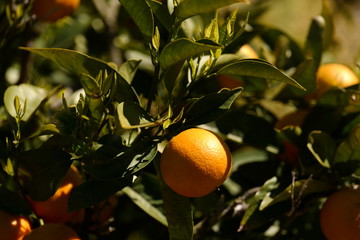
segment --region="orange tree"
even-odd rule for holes
[[[163,1],[143,0],[83,1],[74,13],[54,23],[46,23],[36,20],[31,13],[31,1],[0,1],[1,26],[0,31],[0,93],[2,105],[0,109],[0,208],[15,214],[28,216],[35,230],[45,221],[32,208],[28,200],[47,201],[57,192],[67,172],[73,164],[77,167],[84,181],[72,189],[68,201],[68,211],[85,211],[83,219],[68,223],[82,239],[152,239],[155,233],[157,239],[325,239],[320,226],[320,208],[333,191],[358,184],[359,93],[355,85],[350,88],[335,87],[316,98],[316,76],[319,66],[328,61],[326,57],[331,45],[331,13],[325,4],[320,16],[311,20],[302,46],[283,30],[268,26],[259,20],[271,7],[259,3],[247,4],[240,0],[201,0]],[[194,127],[208,129],[215,133],[228,144],[233,163],[229,178],[217,189],[202,197],[190,198],[175,193],[162,179],[160,161],[162,152],[168,142],[180,133]],[[295,123],[277,128],[276,123],[289,112],[306,111],[306,116],[300,125]],[[244,88],[218,89],[217,76],[229,76],[242,81]],[[236,53],[244,44],[251,44],[257,52],[259,59],[244,59]],[[101,222],[97,216],[104,205],[111,204],[110,216]],[[183,147],[192,148],[191,142],[187,142]],[[112,206],[109,199],[117,199]]]

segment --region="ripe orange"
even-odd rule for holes
[[[80,238],[74,230],[64,224],[48,223],[34,229],[22,239],[27,240],[80,240]]]
[[[176,136],[172,138],[163,151],[160,162],[160,167],[163,178],[166,184],[174,191],[181,195],[188,197],[198,197],[203,196],[213,191],[226,180],[230,173],[232,165],[232,159],[230,151],[226,143],[215,134],[207,130],[196,128],[192,128],[182,132]]]
[[[328,197],[320,212],[320,225],[322,230],[324,234],[328,240],[356,240],[360,239],[360,190],[358,189],[345,188],[335,192]]]
[[[238,55],[242,57],[243,58],[259,58],[258,54],[256,52],[249,44],[246,44],[241,47],[240,48],[236,53]]]
[[[68,201],[71,190],[76,186],[80,185],[82,181],[81,175],[77,169],[73,164],[69,169],[62,182],[60,186],[57,190],[54,195],[45,201],[35,201],[29,198],[29,201],[34,211],[39,217],[43,218],[44,222],[63,223],[67,222],[71,220],[79,214],[81,215],[81,210],[74,212],[68,212]]]
[[[12,240],[19,240],[23,239],[24,236],[31,231],[31,226],[29,220],[25,217],[12,215],[2,210],[0,210],[0,237],[1,239]]]
[[[359,79],[351,69],[347,66],[342,64],[334,63],[327,63],[329,64],[324,64],[320,66],[317,72],[317,77],[316,81],[317,87],[317,91],[318,97],[324,93],[332,87],[340,87],[345,88],[359,83]]]
[[[287,114],[278,120],[275,124],[275,128],[280,130],[288,126],[302,126],[303,123],[309,112],[309,110],[307,109],[301,109],[297,111]]]
[[[33,14],[35,14],[37,19],[48,22],[54,22],[61,18],[62,18],[69,15],[79,6],[80,2],[80,0],[34,0],[33,3],[32,8],[31,10]]]

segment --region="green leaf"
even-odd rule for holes
[[[135,103],[131,102],[123,102],[118,105],[117,110],[117,114],[121,128],[126,129],[132,129],[136,128],[143,127],[155,126],[156,124],[152,118],[142,107]]]
[[[219,43],[220,43],[226,46],[232,39],[234,35],[235,31],[235,26],[237,13],[237,9],[236,9],[232,11],[232,12],[227,18],[225,22],[222,25],[219,30]]]
[[[211,41],[207,41],[206,43],[196,42],[188,39],[182,38],[173,41],[164,47],[164,48],[160,55],[160,65],[162,69],[166,69],[179,62],[184,61],[201,53],[222,48],[223,47]]]
[[[164,214],[161,212],[148,201],[141,195],[129,187],[125,187],[122,191],[123,192],[139,207],[150,216],[162,224],[167,227],[168,225],[167,220]]]
[[[241,220],[240,225],[240,230],[244,227],[251,217],[257,210],[263,198],[270,194],[271,191],[277,188],[279,184],[277,179],[278,178],[274,177],[264,183],[262,187],[257,192],[249,201],[248,206]]]
[[[20,120],[27,121],[34,114],[41,104],[47,97],[47,93],[44,89],[28,84],[23,83],[19,85],[14,85],[7,88],[4,94],[4,104],[7,111],[11,117],[16,118],[17,116],[17,110],[15,105],[19,105],[17,107],[23,114]],[[13,100],[17,99],[17,101]]]
[[[181,19],[185,19],[193,16],[213,11],[219,8],[227,6],[235,3],[244,2],[249,2],[246,0],[220,0],[222,1],[216,0],[184,0],[179,3],[179,4],[176,9],[176,16]]]
[[[322,53],[323,49],[322,42],[322,37],[323,27],[319,20],[314,19],[311,24],[307,38],[304,52],[305,58],[299,65],[296,70],[292,77],[300,84],[309,92],[314,92],[316,87],[316,73],[321,61]],[[280,97],[293,98],[294,96],[303,97],[309,93],[302,91],[286,86],[280,94]]]
[[[91,76],[94,78],[102,71],[106,71],[108,75],[115,73],[116,77],[116,89],[112,89],[112,91],[116,92],[119,97],[119,102],[128,100],[138,102],[137,97],[135,93],[131,87],[114,68],[107,63],[101,60],[91,57],[79,52],[71,50],[55,48],[26,48],[22,47],[21,49],[29,51],[51,60],[58,65],[78,75],[79,77],[84,74]]]
[[[262,211],[268,207],[281,202],[289,200],[295,201],[299,201],[303,198],[309,195],[319,193],[326,192],[330,191],[334,189],[334,185],[327,182],[310,179],[302,179],[304,180],[299,180],[290,185],[280,193],[275,196],[271,196],[271,194],[267,194],[262,201],[258,210]]]
[[[192,207],[189,198],[181,196],[168,187],[161,176],[160,165],[159,157],[155,159],[155,167],[159,176],[161,183],[161,191],[164,203],[165,212],[167,217],[168,225],[169,236],[171,240],[191,240],[193,237],[193,220]]]
[[[166,5],[156,1],[150,0],[147,1],[151,9],[156,17],[160,22],[166,29],[168,31],[170,31],[172,26],[173,25],[175,20],[175,16],[174,15],[170,15],[168,8]]]
[[[60,130],[55,126],[57,125],[53,124],[49,123],[51,124],[45,124],[41,125],[39,129],[34,133],[30,136],[27,138],[31,138],[44,135],[48,135],[59,134],[60,132]]]
[[[97,180],[95,179],[89,180],[76,187],[71,190],[69,199],[68,206],[69,211],[75,211],[81,209],[86,208],[105,200],[109,197],[122,189],[127,186],[131,185],[133,181],[133,175],[130,175],[124,178],[112,180]]]
[[[215,18],[211,20],[211,21],[205,29],[205,38],[208,39],[209,39],[217,43],[218,41],[219,43],[219,33],[218,18],[218,14],[216,14]]]
[[[200,98],[191,105],[186,113],[184,114],[185,118],[185,125],[197,125],[207,123],[211,121],[215,120],[221,116],[230,108],[232,104],[242,91],[242,88],[238,88],[231,90],[225,89],[217,93],[213,93]]]
[[[120,153],[112,159],[103,161],[99,163],[88,164],[84,166],[84,170],[96,179],[105,180],[120,178],[133,174],[145,167],[153,160],[157,153],[157,146],[153,141],[145,140],[136,144],[135,144],[123,152]]]
[[[121,65],[119,71],[120,74],[130,85],[139,67],[141,60],[129,59],[131,60],[128,60],[122,64]]]
[[[21,164],[21,168],[31,176],[24,181],[24,188],[29,196],[34,200],[38,201],[42,201],[46,200],[52,196],[60,185],[63,178],[67,172],[69,168],[72,163],[71,159],[71,155],[59,149],[46,147],[40,147],[40,148],[23,152],[19,155],[18,159]]]
[[[341,142],[336,150],[334,161],[332,166],[333,170],[338,171],[341,175],[346,176],[351,174],[357,170],[360,166],[360,125],[357,125],[350,133],[345,140]]]
[[[330,168],[334,158],[337,146],[336,142],[335,141],[330,135],[325,132],[319,131],[313,131],[309,134],[308,138],[308,142],[307,146],[308,148],[315,158],[323,167]]]
[[[101,118],[103,113],[103,104],[102,93],[101,89],[97,80],[90,76],[85,74],[81,74],[80,80],[84,88],[86,95],[86,102],[89,108],[90,113],[92,118],[98,121],[100,121]],[[101,76],[98,77],[101,78]]]
[[[141,32],[149,42],[153,34],[154,28],[154,21],[152,13],[149,5],[146,0],[120,0],[121,5],[123,6],[132,18],[135,23],[138,27]]]
[[[10,213],[18,215],[18,214],[22,214],[27,215],[31,214],[32,210],[30,206],[24,198],[17,192],[15,192],[11,191],[3,186],[0,186],[0,209],[4,209]]]
[[[293,79],[285,74],[273,65],[265,61],[258,59],[243,59],[225,66],[218,71],[217,74],[246,76],[253,77],[264,78],[270,80],[278,81],[287,83],[292,85],[300,89],[305,90],[302,86]]]

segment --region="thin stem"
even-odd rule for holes
[[[146,111],[150,113],[152,102],[155,96],[155,94],[159,80],[160,66],[158,63],[155,63],[155,68],[153,80],[151,86],[149,93],[148,102],[147,101]]]

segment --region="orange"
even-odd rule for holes
[[[236,53],[238,55],[242,57],[243,58],[259,58],[257,53],[256,52],[249,44],[246,44],[241,47],[240,48]]]
[[[278,159],[279,159],[284,162],[293,165],[297,165],[299,156],[299,149],[295,144],[288,140],[284,140],[283,145],[284,148],[283,152],[277,155]]]
[[[99,223],[104,223],[110,219],[114,214],[116,208],[118,204],[118,200],[116,196],[114,195],[115,196],[111,196],[106,200],[101,202],[94,207],[94,212],[92,218],[93,221]]]
[[[227,75],[220,75],[217,77],[219,88],[225,88],[232,89],[238,87],[243,87],[244,85],[243,81]],[[259,58],[257,54],[253,48],[248,44],[246,44],[244,45],[235,53],[243,59],[252,58]]]
[[[358,189],[345,188],[335,192],[328,197],[320,212],[320,225],[322,230],[324,234],[328,240],[356,240],[360,239],[360,190]]]
[[[74,212],[68,212],[68,202],[70,193],[73,188],[81,184],[82,180],[81,176],[76,167],[73,164],[69,169],[62,182],[60,186],[57,190],[54,195],[45,201],[35,201],[29,198],[29,201],[32,207],[34,212],[46,222],[63,223],[67,222],[71,220],[78,215],[81,215],[81,210]]]
[[[80,238],[74,230],[64,224],[48,223],[34,229],[28,234],[24,237],[24,240],[80,240]]]
[[[80,0],[34,0],[33,3],[32,8],[31,10],[33,14],[35,14],[37,19],[48,22],[53,22],[57,21],[57,20],[69,15],[79,6],[80,2]]]
[[[216,189],[227,179],[230,173],[232,165],[232,159],[230,151],[226,143],[215,134],[207,130],[196,128],[192,128],[182,132],[171,139],[163,151],[160,162],[160,167],[163,178],[165,182],[172,190],[181,195],[188,197],[200,197],[208,194]]]
[[[275,124],[275,128],[280,130],[288,126],[302,126],[303,123],[309,112],[309,110],[307,109],[300,109],[300,110],[293,112],[287,114],[278,120]]]
[[[0,210],[0,237],[1,239],[12,240],[19,240],[23,239],[24,236],[31,231],[31,226],[29,220],[25,217],[17,215],[13,215],[6,212],[2,210]]]
[[[327,63],[329,64],[324,64],[320,66],[317,72],[317,77],[316,81],[317,87],[317,91],[318,97],[324,93],[332,87],[339,87],[346,88],[359,83],[359,79],[352,70],[347,66],[342,64],[336,63]]]

